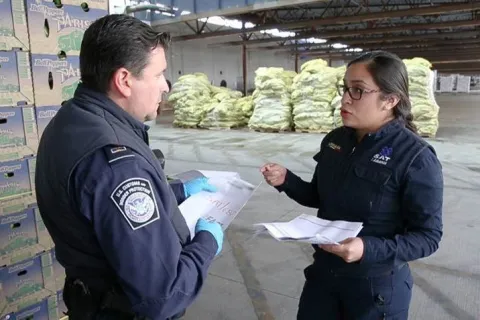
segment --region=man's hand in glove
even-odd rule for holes
[[[204,177],[200,178],[198,178],[191,181],[185,183],[184,185],[184,189],[185,197],[188,198],[193,195],[202,191],[214,192],[218,191],[216,187],[208,183],[208,179]]]
[[[221,252],[223,244],[223,241],[224,233],[221,226],[216,222],[210,222],[202,218],[200,218],[197,223],[195,229],[195,233],[197,234],[198,232],[205,231],[211,233],[215,239],[218,246],[218,248],[216,254],[217,255]]]

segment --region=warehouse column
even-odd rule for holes
[[[245,97],[247,94],[247,60],[246,56],[247,56],[246,48],[246,44],[243,44],[242,47],[242,56],[243,74],[243,91]]]

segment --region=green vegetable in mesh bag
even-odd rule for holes
[[[343,126],[343,123],[340,110],[341,108],[341,104],[342,96],[338,93],[338,89],[335,97],[332,101],[331,103],[331,107],[334,111],[333,110],[334,127],[339,127]],[[346,66],[342,66],[337,68],[337,86],[343,85],[344,81],[344,77],[346,70]]]
[[[328,67],[328,63],[326,60],[320,59],[313,59],[302,64],[301,69],[301,73],[303,72],[316,73],[320,72],[324,68]]]
[[[291,98],[293,106],[293,119],[296,130],[304,130],[328,132],[334,128],[334,109],[331,103],[337,94],[336,83],[337,85],[339,69],[328,67],[327,61],[320,59],[316,59],[304,63],[301,67],[301,73],[296,76],[293,81]]]
[[[242,97],[243,96],[242,92],[233,90],[228,88],[222,87],[211,86],[211,90],[213,99],[218,101],[222,101],[228,99],[238,99]]]
[[[417,127],[419,134],[432,137],[435,136],[439,125],[438,117],[439,111],[439,107],[434,98],[433,85],[434,77],[431,69],[432,65],[428,60],[421,58],[414,58],[412,59],[405,59],[403,60],[406,66],[409,78],[409,93],[412,106],[413,122]]]
[[[255,85],[256,88],[253,94],[253,112],[249,120],[248,125],[251,129],[269,130],[289,130],[292,126],[292,114],[290,97],[291,85],[297,73],[290,71],[286,71],[282,68],[267,68],[261,67],[256,70]]]
[[[227,128],[240,127],[246,124],[245,112],[243,111],[242,107],[237,104],[237,102],[243,95],[241,92],[222,87],[211,86],[212,96],[211,102],[206,109],[206,114],[198,126],[205,128]]]
[[[172,90],[168,99],[174,106],[174,125],[189,127],[196,127],[204,117],[208,107],[211,102],[211,88],[207,75],[200,73],[181,76],[176,83],[172,86]]]
[[[245,125],[245,117],[242,109],[238,107],[235,99],[227,99],[220,102],[212,103],[206,113],[204,119],[200,123],[200,127],[209,128],[226,128],[239,127]]]
[[[249,120],[253,113],[254,105],[252,96],[248,96],[238,99],[236,102],[237,107],[241,109],[245,119],[245,123],[248,124],[248,120]]]

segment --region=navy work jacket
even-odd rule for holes
[[[318,218],[362,222],[364,227],[358,236],[364,241],[364,252],[361,261],[349,264],[342,259],[315,246],[315,265],[325,266],[338,273],[353,275],[376,275],[414,260],[431,255],[438,249],[442,234],[443,174],[441,165],[433,148],[419,136],[408,130],[400,120],[392,120],[378,131],[367,135],[359,142],[353,129],[345,127],[337,128],[326,135],[321,144],[320,152],[313,157],[316,162],[315,172],[311,181],[307,182],[288,170],[285,183],[277,188],[302,205],[318,209]]]
[[[178,202],[184,199],[181,191],[175,196],[172,187],[178,191],[183,189],[182,185],[170,186],[158,160],[148,146],[147,127],[127,113],[106,96],[80,85],[73,98],[62,107],[46,128],[42,136],[38,152],[36,172],[36,187],[37,201],[43,220],[55,243],[58,261],[65,267],[67,276],[72,279],[78,278],[98,290],[108,289],[112,284],[119,285],[129,300],[131,312],[155,320],[164,320],[181,312],[194,301],[203,285],[218,246],[213,236],[208,232],[199,232],[191,239],[187,225],[178,208]]]

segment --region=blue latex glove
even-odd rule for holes
[[[195,233],[197,233],[201,231],[206,231],[211,233],[214,237],[217,243],[218,247],[216,254],[217,255],[221,252],[223,244],[223,241],[224,233],[219,223],[215,222],[210,222],[202,218],[200,218],[197,222],[195,229]]]
[[[184,189],[185,197],[187,198],[201,191],[217,192],[217,188],[214,186],[208,183],[208,179],[205,177],[201,177],[203,178],[198,178],[191,181],[185,183],[184,185]]]

